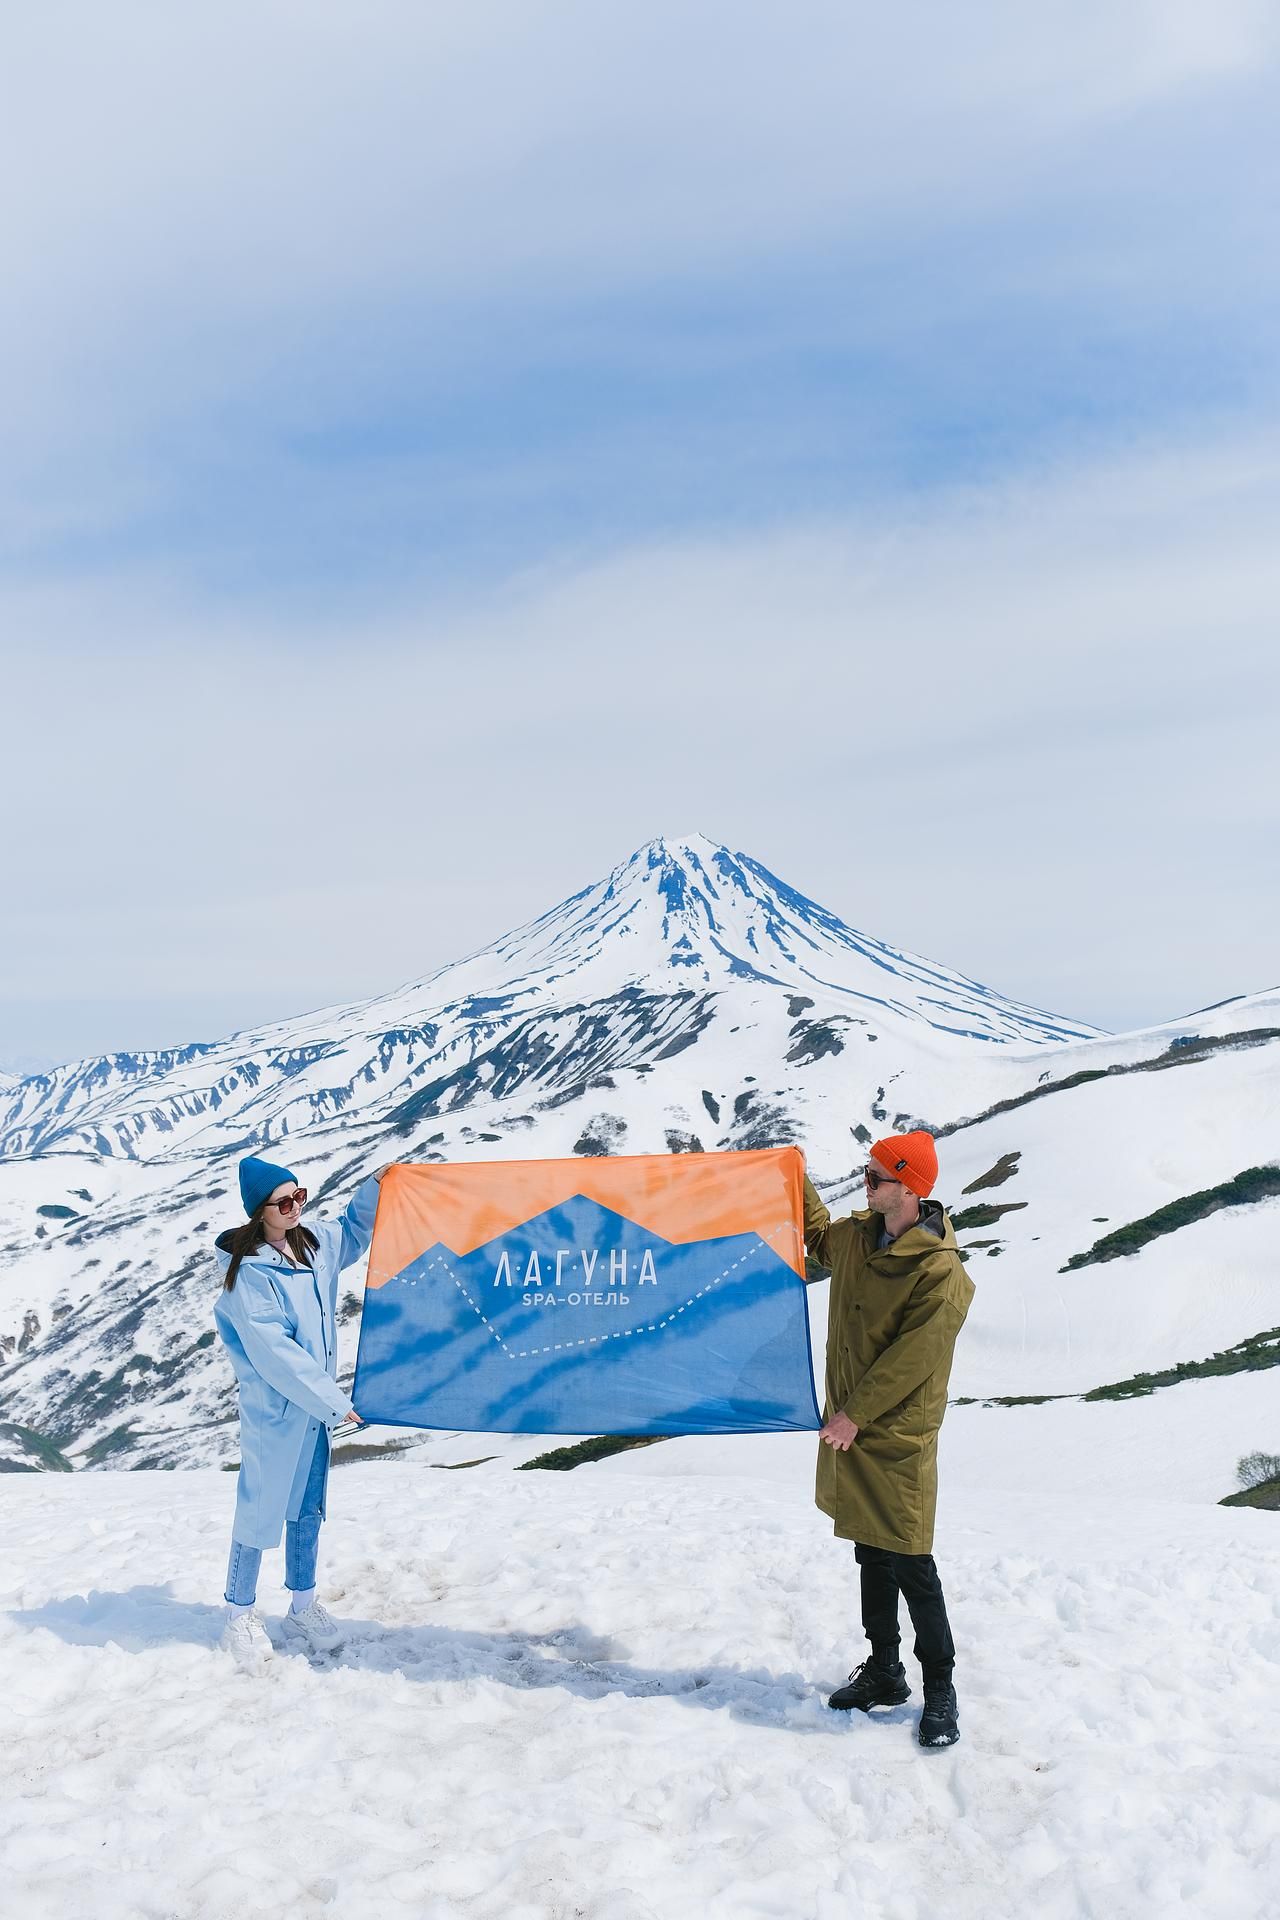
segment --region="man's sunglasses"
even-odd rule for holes
[[[308,1194],[306,1188],[298,1188],[291,1194],[279,1200],[273,1200],[266,1203],[283,1213],[296,1209],[300,1210],[308,1198]]]
[[[863,1170],[863,1176],[865,1180],[874,1190],[885,1184],[901,1184],[891,1176],[869,1163]]]

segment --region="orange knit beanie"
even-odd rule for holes
[[[937,1179],[938,1163],[933,1136],[922,1130],[887,1137],[876,1142],[869,1149],[870,1156],[888,1173],[921,1198],[929,1196]]]

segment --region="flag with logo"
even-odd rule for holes
[[[393,1166],[383,1178],[370,1257],[353,1398],[368,1422],[485,1432],[672,1434],[812,1430],[819,1426],[803,1283],[802,1156],[795,1147],[778,1150],[541,1161]]]

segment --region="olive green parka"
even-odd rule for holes
[[[815,1500],[833,1521],[836,1535],[862,1544],[911,1555],[927,1555],[932,1549],[937,1492],[937,1437],[945,1411],[954,1344],[975,1290],[959,1257],[950,1221],[936,1201],[921,1202],[921,1220],[884,1249],[877,1247],[883,1224],[880,1214],[862,1210],[834,1222],[806,1176],[804,1198],[805,1240],[810,1257],[831,1270],[826,1369],[826,1421],[840,1410],[860,1429],[847,1452],[819,1442]]]

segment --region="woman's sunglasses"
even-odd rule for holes
[[[279,1200],[272,1200],[267,1203],[283,1213],[301,1209],[308,1197],[307,1190],[303,1188],[298,1188],[291,1194]]]

